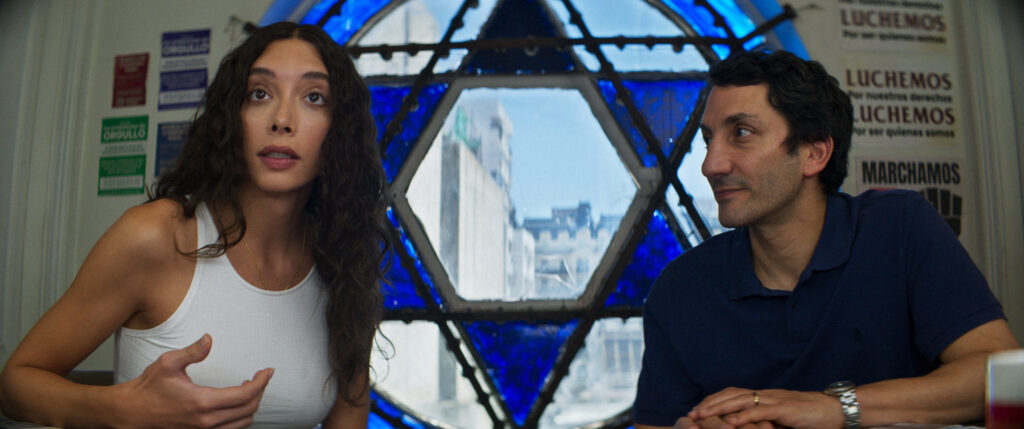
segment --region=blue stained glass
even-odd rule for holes
[[[370,429],[393,429],[395,428],[375,413],[370,413],[368,417],[367,428]]]
[[[258,23],[258,26],[262,27],[272,24],[276,22],[288,20],[296,10],[302,3],[302,0],[274,0],[268,7]]]
[[[702,36],[721,37],[728,37],[728,33],[716,23],[713,15],[704,7],[695,5],[693,0],[664,0],[665,4],[682,17]],[[722,16],[735,35],[741,38],[756,29],[753,23],[732,0],[708,0],[709,4]],[[728,57],[730,51],[728,47],[723,45],[714,45],[713,50],[722,58]],[[745,45],[748,49],[764,43],[763,37],[759,36],[750,41]]]
[[[401,243],[395,243],[396,246],[401,245],[410,257],[414,261],[417,272],[430,291],[431,297],[438,306],[442,305],[441,297],[437,294],[435,287],[417,255],[415,248],[411,240],[407,236],[391,208],[389,208],[387,213],[393,227],[399,232],[401,239]],[[401,295],[395,297],[398,299],[404,299],[406,301],[396,302],[397,307],[388,307],[391,308],[424,308],[425,304],[421,297],[415,292],[415,287],[411,276],[405,268],[400,266],[396,257],[395,263],[402,271],[409,280],[406,284],[402,285],[400,289]],[[390,277],[395,268],[394,264],[388,274]],[[385,293],[385,300],[391,299]],[[415,295],[418,299],[415,300],[411,297]],[[397,287],[398,282],[393,279]]]
[[[302,22],[298,24],[310,24],[314,26],[317,25],[331,7],[340,0],[324,0],[313,5],[306,14],[306,15],[302,17]]]
[[[382,138],[387,126],[395,116],[400,108],[403,100],[411,91],[411,87],[370,86],[371,98],[371,112],[374,119],[377,131],[377,138],[378,142]],[[395,176],[389,172],[388,177],[389,181]],[[392,167],[396,172],[401,165],[400,162],[397,167]],[[385,168],[387,169],[387,160],[385,160]]]
[[[328,18],[322,27],[334,40],[340,44],[345,45],[354,34],[375,14],[392,0],[342,0],[344,1],[337,15]],[[329,6],[322,11],[316,8],[325,3],[330,3],[332,7],[336,0],[326,0],[312,8],[302,22],[315,24],[321,21]],[[320,15],[314,18],[314,11]]]
[[[742,38],[754,31],[756,27],[750,19],[738,6],[734,0],[708,0],[708,2],[725,20],[728,25],[736,36]],[[744,46],[745,49],[750,50],[764,43],[764,38],[760,35],[747,42]]]
[[[372,99],[371,110],[377,130],[379,140],[385,130],[387,125],[395,115],[400,107],[402,101],[412,89],[408,87],[370,86],[371,97]]]
[[[448,89],[447,82],[424,86],[419,92],[416,103],[403,120],[399,133],[393,137],[387,147],[383,162],[385,171],[389,182],[393,181],[403,165],[410,150],[420,136],[422,130],[433,115],[438,102]],[[410,92],[409,88],[391,87],[371,87],[372,101],[371,109],[378,128],[378,140],[382,137],[388,124],[397,113],[404,99]]]
[[[398,254],[400,250],[396,248],[389,253],[389,260],[385,260],[384,264],[390,264],[385,277],[387,281],[382,286],[382,290],[385,308],[392,310],[409,308],[422,309],[426,308],[426,304],[416,291],[414,280],[412,276],[401,263],[401,259]],[[393,226],[401,232],[404,242],[405,240],[404,233],[394,216],[390,206],[387,212]],[[420,261],[416,260],[417,266]]]
[[[322,0],[311,7],[302,20],[300,24],[310,24],[317,25],[319,22],[331,7],[335,5],[340,0]]]
[[[420,429],[435,428],[435,426],[425,424],[421,422],[414,417],[408,414],[403,414],[402,418],[402,422],[409,427],[415,429]]]
[[[385,261],[385,264],[390,263],[385,277],[387,281],[382,284],[382,290],[385,308],[390,310],[411,308],[420,309],[426,308],[426,304],[416,292],[413,278],[410,274],[402,265],[396,249],[390,252],[389,260]]]
[[[772,31],[777,39],[781,42],[783,48],[806,60],[810,58],[792,22],[788,20],[775,27]],[[758,10],[763,17],[773,17],[785,12],[779,4],[777,0],[751,0],[751,4]]]
[[[680,80],[676,81],[644,82],[640,81],[624,81],[623,84],[632,96],[634,104],[644,115],[648,125],[659,141],[664,154],[671,154],[676,138],[684,127],[695,106],[700,93],[706,83],[702,81],[694,81]]]
[[[520,74],[542,74],[548,72],[565,72],[575,69],[569,50],[557,50],[553,48],[538,48],[511,48],[503,51],[491,50],[481,50],[474,53],[466,60],[466,74],[493,74],[497,73]],[[548,13],[543,10],[542,0],[506,0],[499,3],[477,40],[485,40],[501,38],[510,38],[519,39],[532,37],[537,38],[557,37],[559,35]]]
[[[681,254],[684,250],[669,227],[660,211],[655,211],[649,223],[644,237],[637,247],[630,262],[617,282],[617,289],[607,298],[605,307],[619,307],[623,306],[640,307],[649,292],[652,285],[666,264]]]
[[[645,167],[652,167],[656,165],[656,157],[648,152],[646,142],[642,136],[633,125],[627,110],[623,105],[616,101],[616,91],[613,84],[609,81],[605,80],[600,80],[598,84],[605,101],[616,120],[629,137],[633,147]]]
[[[397,418],[401,420],[403,424],[414,429],[436,429],[436,426],[423,422],[416,418],[404,412],[379,395],[373,390],[370,391],[370,397],[376,412],[370,414],[371,421],[367,428],[393,428],[393,426],[376,413],[382,413],[392,418]],[[372,421],[375,416],[378,422]]]
[[[389,402],[380,397],[377,393],[371,390],[371,399],[378,410],[383,413],[391,417],[397,418],[404,414],[398,408],[394,406]]]
[[[692,112],[701,91],[705,85],[703,81],[687,80],[676,80],[672,81],[623,81],[623,86],[629,91],[633,103],[644,116],[648,126],[660,143],[661,149],[666,156],[670,153],[680,132],[684,127]],[[617,93],[611,81],[603,80],[598,82],[602,94],[615,118],[627,133],[635,150],[646,167],[656,166],[656,157],[649,152],[647,143],[637,129],[633,126],[626,107],[616,100]]]
[[[558,357],[565,342],[577,326],[577,319],[566,322],[549,322],[539,321],[529,322],[511,321],[499,323],[491,321],[467,322],[463,323],[472,341],[485,363],[487,372],[491,377],[517,423],[521,425],[529,413],[531,406],[539,395],[539,391]]]

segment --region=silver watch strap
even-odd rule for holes
[[[860,413],[859,404],[856,397],[855,389],[851,388],[850,389],[839,393],[837,396],[841,404],[842,410],[846,418],[843,428],[847,429],[859,429],[861,420]]]

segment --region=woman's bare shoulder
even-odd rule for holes
[[[194,259],[177,250],[195,246],[194,220],[184,216],[182,208],[172,200],[158,200],[130,208],[108,228],[89,253],[67,291],[58,303],[63,302],[59,310],[54,306],[54,314],[69,314],[67,308],[90,308],[93,315],[103,322],[103,335],[107,335],[130,318],[146,316],[167,306],[159,302],[160,297],[168,295],[167,291],[187,287],[189,277],[195,264]],[[193,234],[187,233],[191,222]]]
[[[114,223],[101,240],[101,242],[109,239],[119,247],[121,251],[133,256],[137,262],[157,262],[166,261],[176,255],[195,249],[196,238],[195,217],[186,217],[182,206],[173,200],[167,199],[160,199],[130,208]]]

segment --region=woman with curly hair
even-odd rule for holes
[[[197,114],[176,166],[157,181],[147,203],[129,209],[96,243],[65,295],[41,318],[10,357],[0,379],[0,403],[9,417],[57,426],[198,427],[366,427],[369,407],[369,355],[380,317],[381,264],[386,246],[386,183],[369,108],[370,94],[343,48],[316,26],[279,23],[258,29],[224,58]],[[116,339],[115,385],[90,386],[73,383],[63,377],[113,333]]]

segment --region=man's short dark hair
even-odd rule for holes
[[[741,51],[711,66],[709,71],[710,83],[715,86],[745,86],[766,83],[768,87],[768,98],[771,105],[785,117],[790,129],[786,142],[790,153],[794,153],[801,143],[822,140],[830,136],[834,142],[832,156],[819,176],[827,192],[835,194],[847,175],[847,164],[852,132],[853,111],[849,96],[840,88],[837,80],[828,74],[820,62],[806,61],[789,52],[781,51],[773,53]]]

